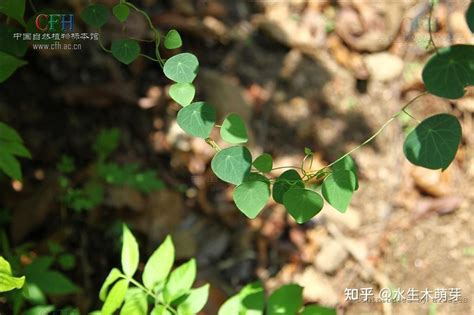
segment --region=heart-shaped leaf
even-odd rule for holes
[[[356,185],[354,190],[358,190],[359,187],[357,175],[358,168],[354,161],[350,155],[349,155],[344,158],[333,165],[331,168],[333,171],[344,170],[352,171],[354,174],[356,178]]]
[[[90,5],[85,8],[81,13],[81,17],[85,23],[93,27],[99,28],[106,24],[108,20],[109,16],[109,12],[106,6],[99,4],[93,4],[95,5]]]
[[[323,198],[317,193],[311,190],[306,189],[302,188],[292,188],[286,192],[283,196],[283,203],[291,216],[295,219],[296,222],[300,224],[304,223],[308,221],[321,211],[324,203]]]
[[[199,64],[198,59],[193,54],[189,53],[181,53],[170,58],[166,61],[163,70],[164,74],[170,79],[178,83],[190,83],[194,80],[197,75]]]
[[[187,133],[193,136],[205,139],[209,137],[216,120],[216,115],[214,107],[204,102],[197,102],[182,108],[178,113],[177,118],[177,122],[180,127]]]
[[[336,209],[342,213],[346,212],[348,206],[352,197],[354,189],[356,189],[357,181],[356,175],[352,171],[346,170],[336,170],[325,179],[322,185],[322,194],[326,201],[330,204]]]
[[[114,57],[121,62],[128,65],[136,59],[140,54],[140,45],[136,41],[129,39],[123,39],[117,40],[112,42],[111,50]]]
[[[273,162],[272,157],[269,153],[264,153],[258,157],[254,160],[253,165],[256,169],[263,173],[267,173],[271,171],[273,166]]]
[[[115,6],[114,5],[113,12],[114,16],[121,22],[125,22],[128,18],[130,11],[128,6],[124,4],[119,4]]]
[[[238,146],[227,148],[220,151],[213,157],[211,164],[211,168],[218,178],[224,181],[235,185],[239,185],[243,182],[245,178],[250,172],[252,160],[251,153],[246,147]]]
[[[474,46],[470,45],[455,45],[440,49],[429,59],[424,68],[422,74],[423,81],[428,91],[433,94],[442,97],[453,99],[461,98],[465,92],[465,87],[474,85]]]
[[[178,48],[182,46],[182,41],[180,35],[177,31],[173,29],[168,32],[165,37],[164,44],[165,48],[170,49],[174,49]]]
[[[230,113],[224,120],[222,125],[220,129],[220,133],[223,140],[229,143],[234,144],[247,143],[248,139],[246,128],[244,122],[240,116],[234,113]]]
[[[272,191],[273,199],[278,203],[283,204],[283,197],[286,192],[291,188],[304,188],[305,186],[299,174],[294,170],[287,170],[280,175],[275,182],[273,188],[273,193]]]
[[[169,93],[170,97],[179,104],[184,107],[190,104],[194,98],[195,94],[195,88],[193,84],[189,83],[176,83],[170,86]]]
[[[234,201],[237,206],[245,215],[251,219],[255,218],[264,207],[266,204],[270,196],[270,184],[268,180],[265,176],[255,173],[253,173],[248,175],[242,183],[234,189],[233,196]]]
[[[439,114],[430,117],[421,122],[406,138],[404,144],[404,154],[410,162],[416,165],[431,169],[446,169],[454,159],[456,153],[461,139],[462,131],[461,126],[457,118],[448,114]]]

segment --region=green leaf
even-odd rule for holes
[[[107,296],[109,287],[117,280],[122,276],[122,274],[119,269],[115,268],[113,268],[110,272],[102,285],[101,289],[100,290],[99,297],[101,301],[105,301],[105,300]]]
[[[302,315],[337,315],[337,314],[336,310],[332,308],[328,308],[320,306],[312,305],[308,305],[310,306],[306,306],[301,314]]]
[[[24,18],[23,18],[25,11],[25,1],[27,0],[2,0],[0,3],[0,13],[2,13],[17,21],[23,26],[25,26]]]
[[[49,268],[50,268],[54,261],[53,257],[51,256],[41,256],[33,260],[33,262],[25,267],[25,272],[28,277],[28,278],[32,275],[36,273],[41,273],[45,271]]]
[[[19,142],[15,142],[5,141],[0,140],[0,154],[5,153],[7,153],[11,155],[15,155],[21,157],[30,158],[31,160],[31,155],[29,151],[25,148],[23,144]]]
[[[205,139],[209,137],[216,120],[216,113],[214,107],[204,102],[196,102],[182,108],[177,115],[177,122],[180,127],[187,133],[193,136]]]
[[[1,255],[0,257],[0,292],[4,292],[9,291],[15,289],[19,289],[23,287],[25,281],[25,277],[14,277],[12,274],[11,266],[10,266],[9,262],[5,260]]]
[[[308,221],[321,211],[323,206],[324,202],[321,196],[317,193],[311,190],[300,188],[292,188],[286,192],[283,196],[283,203],[292,217],[294,218],[296,222],[300,224],[304,223]]]
[[[236,294],[230,298],[219,308],[218,315],[239,315],[240,307],[240,298],[238,294]]]
[[[262,286],[260,282],[255,282],[247,285],[237,294],[228,299],[220,308],[217,315],[262,315],[265,304],[265,300],[264,291]]]
[[[299,174],[294,170],[287,170],[280,175],[275,182],[273,188],[273,199],[278,203],[283,204],[283,197],[286,192],[291,188],[304,188],[305,186]]]
[[[125,275],[132,277],[135,273],[138,267],[139,259],[139,251],[138,244],[135,238],[131,232],[126,225],[123,225],[123,241],[121,257],[122,269]]]
[[[16,131],[16,130],[1,122],[0,123],[0,140],[23,143],[23,141],[19,134]]]
[[[131,187],[139,191],[144,193],[148,193],[159,190],[165,188],[165,184],[158,178],[154,170],[146,170],[133,175],[134,176],[126,183]]]
[[[0,152],[0,170],[1,170],[8,176],[13,179],[17,180],[21,180],[22,178],[22,173],[20,165],[18,161],[13,155],[6,153]]]
[[[432,94],[442,97],[453,99],[461,98],[465,92],[465,88],[474,84],[474,46],[470,45],[455,45],[448,47],[439,49],[429,60],[425,65],[422,74],[423,81],[428,91]]]
[[[125,302],[122,308],[121,307],[120,315],[147,315],[148,311],[148,307],[147,294],[138,288],[129,288],[126,294],[125,298]]]
[[[164,305],[158,305],[154,307],[150,315],[172,315],[172,314],[169,310],[168,311]]]
[[[190,83],[194,80],[197,75],[199,65],[199,61],[193,54],[187,53],[181,53],[170,58],[165,62],[163,70],[165,75],[170,79],[178,83]]]
[[[0,83],[4,82],[7,79],[19,68],[27,64],[27,62],[5,53],[1,51],[0,52]]]
[[[195,289],[192,289],[187,297],[179,304],[178,309],[178,314],[183,315],[194,315],[200,312],[204,307],[208,299],[209,293],[209,284],[207,284]]]
[[[238,146],[233,146],[219,151],[213,158],[211,164],[211,168],[218,178],[226,182],[236,185],[240,185],[244,179],[250,172],[252,160],[251,153],[246,147]]]
[[[140,45],[135,40],[127,39],[123,39],[119,40],[112,41],[111,49],[112,55],[119,61],[127,65],[133,62],[140,54]]]
[[[472,0],[466,12],[466,21],[472,33],[473,32],[474,34],[474,3]]]
[[[105,159],[118,147],[120,138],[120,130],[117,128],[112,128],[108,129],[102,129],[98,135],[96,140],[93,146],[93,148],[97,155],[99,155],[99,158]]]
[[[109,13],[107,7],[103,5],[99,4],[94,4],[96,5],[90,5],[85,8],[81,13],[81,17],[86,24],[93,27],[99,28],[106,24],[108,20],[109,17]]]
[[[229,143],[234,144],[239,144],[248,142],[248,137],[246,129],[245,124],[241,117],[234,113],[230,113],[224,120],[220,129],[220,134],[223,140]]]
[[[241,290],[239,294],[240,302],[240,310],[241,314],[252,315],[263,315],[263,310],[265,306],[265,299],[264,290],[260,282],[255,282],[247,285]]]
[[[117,282],[112,288],[105,301],[101,311],[102,315],[110,315],[114,313],[118,309],[119,309],[123,302],[129,285],[128,280],[122,279]]]
[[[22,314],[24,315],[44,315],[54,311],[55,310],[55,306],[53,305],[37,305],[39,306],[35,306],[27,310]]]
[[[12,128],[5,124],[0,123],[0,170],[1,170],[10,177],[17,180],[21,180],[22,176],[21,167],[15,156],[31,158],[30,152],[24,147],[23,142],[21,138],[17,132]]]
[[[358,171],[357,164],[356,166],[355,162],[350,155],[348,155],[341,160],[334,164],[331,168],[333,171],[344,170],[352,171],[354,174],[356,178],[356,183],[355,190],[358,190],[359,187],[357,175]]]
[[[313,154],[312,150],[310,148],[306,147],[304,149],[305,156],[306,155],[308,156]]]
[[[252,173],[247,176],[242,183],[235,188],[233,194],[233,198],[236,205],[242,213],[243,212],[248,218],[252,219],[256,217],[266,204],[270,196],[270,183],[268,179],[264,176],[256,173]]]
[[[151,256],[147,262],[144,268],[143,277],[143,283],[147,289],[152,290],[159,283],[165,281],[169,274],[173,265],[175,256],[175,251],[173,243],[171,237],[167,236],[165,240],[155,251]]]
[[[76,264],[75,256],[71,254],[63,254],[58,257],[58,262],[62,268],[66,270],[70,270],[74,268]]]
[[[13,38],[15,33],[21,33],[21,30],[11,26],[7,25],[0,25],[0,50],[8,54],[19,58],[23,57],[26,53],[28,46],[27,41],[22,40],[22,38],[18,39]]]
[[[48,241],[47,246],[48,244],[48,249],[51,254],[56,255],[60,254],[64,252],[64,247],[60,244],[54,241]]]
[[[165,48],[170,49],[174,49],[178,48],[182,46],[182,41],[180,35],[177,30],[172,29],[167,33],[165,37],[164,44]]]
[[[353,192],[356,188],[357,183],[357,179],[355,175],[352,171],[344,170],[338,170],[333,172],[333,173],[326,177],[322,185],[322,194],[325,200],[341,213],[345,213],[350,202],[353,194]]]
[[[176,83],[170,86],[169,93],[170,97],[179,104],[184,107],[190,104],[194,98],[195,94],[195,88],[193,84],[189,83]]]
[[[130,11],[128,6],[124,4],[119,4],[115,6],[114,5],[113,12],[114,16],[121,22],[125,22],[128,18]]]
[[[254,160],[253,165],[257,170],[263,173],[267,173],[271,171],[273,167],[273,162],[272,157],[269,153],[264,153],[258,157]]]
[[[67,294],[71,294],[79,292],[81,290],[63,274],[59,272],[50,270],[46,270],[44,271],[30,274],[26,272],[26,277],[29,283],[35,284],[46,294],[60,295]]]
[[[46,304],[47,302],[46,296],[44,294],[40,288],[35,284],[29,283],[27,282],[23,288],[22,292],[25,299],[32,304],[36,305],[41,304]]]
[[[461,126],[456,117],[448,114],[439,114],[430,117],[421,122],[406,138],[403,147],[405,155],[410,162],[416,165],[431,169],[446,169],[454,159],[460,142],[462,133]]]
[[[11,267],[9,262],[1,256],[0,257],[0,273],[2,273],[11,276],[12,274],[12,272]]]
[[[268,303],[267,315],[288,314],[296,314],[303,305],[302,291],[302,287],[297,285],[291,284],[289,285],[285,285],[276,290],[269,298]]]
[[[182,296],[188,293],[192,286],[195,280],[196,274],[196,263],[194,259],[191,260],[175,269],[171,274],[168,280],[164,289],[164,297],[167,302],[170,303]]]

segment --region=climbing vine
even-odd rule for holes
[[[141,56],[157,63],[163,70],[164,75],[173,82],[169,90],[170,97],[182,106],[177,115],[177,124],[189,135],[201,138],[216,151],[210,166],[220,180],[236,186],[232,195],[236,205],[248,218],[255,218],[265,206],[270,198],[285,206],[291,216],[299,223],[304,223],[319,213],[325,201],[342,213],[346,211],[353,195],[358,188],[357,169],[350,155],[371,141],[421,97],[428,94],[450,99],[457,99],[464,96],[466,87],[474,85],[474,45],[454,45],[439,49],[434,43],[430,28],[430,42],[435,51],[423,68],[422,77],[426,90],[405,105],[364,142],[328,165],[318,170],[312,170],[313,152],[306,147],[303,162],[298,166],[274,167],[271,155],[265,153],[255,158],[245,145],[249,140],[244,120],[235,113],[230,113],[220,122],[214,107],[205,101],[195,100],[196,90],[194,84],[199,68],[199,60],[194,54],[187,52],[179,53],[166,60],[161,57],[160,49],[176,49],[182,47],[182,39],[177,30],[171,30],[164,35],[156,28],[148,14],[127,0],[120,0],[112,10],[101,4],[88,5],[81,13],[82,20],[91,27],[101,29],[110,20],[110,12],[121,23],[127,23],[131,9],[142,15],[151,31],[155,54],[151,56],[142,53],[139,38],[125,38],[114,40],[108,49],[99,39],[100,46],[122,63],[128,65]],[[447,113],[441,113],[422,120],[406,138],[403,147],[404,154],[411,163],[430,169],[446,169],[454,159],[462,136],[461,126],[457,118]],[[21,139],[11,132],[6,125],[1,125],[0,140],[4,144],[0,153],[0,168],[12,178],[21,179],[21,172],[15,156],[30,158],[29,153],[22,145]],[[0,82],[4,81],[27,62],[18,58],[24,56],[27,46],[20,45],[9,45],[9,51],[0,51]],[[24,18],[24,1],[9,1],[0,8],[0,12],[27,28]],[[474,29],[474,6],[472,2],[466,13],[466,19],[470,30]],[[219,129],[221,138],[229,145],[221,148],[211,136],[215,128]],[[278,177],[272,177],[273,170],[285,170]],[[8,35],[15,31],[7,27],[2,31]]]
[[[474,84],[474,45],[456,45],[436,50],[423,69],[423,80],[427,91],[417,96],[405,105],[386,122],[383,126],[364,142],[325,167],[315,171],[307,167],[307,160],[312,165],[313,155],[311,149],[305,148],[305,156],[300,166],[273,167],[272,157],[267,152],[254,159],[245,144],[249,140],[244,120],[235,113],[229,113],[222,122],[218,122],[215,108],[207,102],[194,100],[196,92],[193,83],[198,74],[199,66],[198,58],[194,54],[186,52],[177,54],[166,60],[160,56],[160,44],[163,36],[165,49],[175,49],[181,47],[182,41],[177,30],[171,30],[164,36],[156,29],[147,13],[127,1],[122,0],[112,10],[114,16],[120,23],[126,23],[131,8],[144,16],[151,31],[155,48],[155,56],[142,55],[140,45],[136,39],[128,38],[112,41],[110,50],[100,42],[102,48],[124,64],[129,64],[141,55],[156,62],[162,67],[164,75],[173,82],[169,93],[172,99],[182,106],[177,115],[177,124],[189,135],[203,139],[216,151],[211,163],[211,167],[216,176],[223,181],[236,186],[233,193],[233,199],[238,209],[250,218],[255,218],[266,205],[270,197],[276,202],[284,205],[290,215],[299,223],[307,222],[320,212],[326,202],[343,214],[347,209],[354,192],[358,189],[357,169],[351,154],[371,141],[411,105],[422,96],[429,94],[450,99],[462,98],[466,87]],[[419,123],[413,131],[407,136],[403,146],[403,151],[407,159],[413,164],[431,169],[446,169],[454,159],[461,139],[461,126],[457,118],[449,114],[442,113],[427,118]],[[108,22],[109,10],[103,5],[95,4],[87,7],[82,13],[83,20],[92,27],[100,28]],[[221,137],[229,146],[221,148],[211,136],[213,128],[219,128]],[[279,176],[274,178],[269,174],[276,169],[287,169]],[[472,4],[466,15],[472,28]]]

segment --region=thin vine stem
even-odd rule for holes
[[[154,35],[155,49],[156,60],[159,64],[162,69],[164,67],[164,63],[163,59],[160,54],[159,50],[160,38],[160,34],[153,24],[153,23],[149,15],[144,11],[140,9],[133,4],[127,1],[124,1],[123,4],[127,5],[133,9],[137,12],[144,16],[150,28]],[[148,59],[153,60],[155,59],[152,59],[148,58]]]
[[[390,119],[385,122],[376,132],[362,143],[343,155],[328,165],[318,171],[313,175],[311,175],[309,179],[319,176],[325,170],[329,168],[346,157],[350,155],[361,148],[369,143],[374,139],[392,122],[402,113],[406,113],[406,109],[417,100],[422,97],[427,95],[429,93],[426,91],[416,96],[403,106],[399,111],[392,115]]]
[[[434,2],[435,1],[431,0],[429,2],[430,9],[429,10],[428,26],[429,36],[429,41],[427,47],[428,49],[431,44],[435,50],[436,53],[438,53],[438,49],[436,44],[434,41],[432,29],[432,16],[434,8]]]
[[[99,37],[98,41],[99,45],[104,51],[108,53],[112,53],[112,51],[106,48],[103,43],[101,39],[101,33],[99,33]]]
[[[215,140],[209,137],[205,139],[206,143],[208,144],[217,152],[221,151],[221,149],[219,145],[215,142]]]
[[[159,62],[159,60],[145,54],[140,53],[139,55],[143,57],[152,61],[160,63]]]
[[[133,4],[127,1],[124,1],[123,3],[134,9],[134,10],[143,15],[146,19],[151,29],[154,33],[155,36],[159,37],[159,33],[154,26],[149,15],[144,11],[140,9]]]
[[[304,171],[303,168],[296,166],[283,166],[279,167],[276,167],[271,169],[271,171],[282,169],[296,169],[302,171]]]
[[[409,111],[403,110],[403,114],[404,113],[411,118],[419,123],[421,123],[421,121],[408,112]]]

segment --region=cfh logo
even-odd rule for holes
[[[61,25],[61,32],[65,32],[69,31],[70,32],[74,31],[74,14],[39,14],[36,18],[36,28],[41,31],[52,31],[56,30],[58,25]]]

